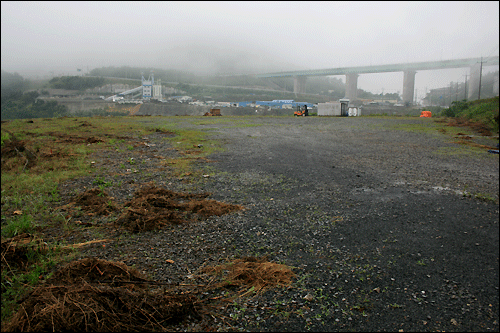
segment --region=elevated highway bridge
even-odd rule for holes
[[[348,67],[308,70],[282,72],[258,74],[254,77],[263,78],[290,77],[294,77],[294,93],[305,93],[305,89],[306,77],[312,76],[346,75],[346,97],[354,101],[357,97],[357,79],[360,74],[395,72],[404,72],[403,89],[403,103],[413,103],[415,75],[417,71],[446,69],[451,68],[459,68],[470,67],[469,95],[469,99],[473,99],[478,90],[481,65],[486,66],[499,65],[499,56],[494,56],[486,59],[478,58],[455,59],[451,60],[420,62],[395,64],[368,66]]]

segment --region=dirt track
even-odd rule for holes
[[[498,176],[499,165],[498,156],[485,152],[463,154],[467,147],[453,143],[453,139],[432,129],[434,123],[426,119],[256,117],[205,119],[187,117],[174,119],[182,125],[209,130],[212,138],[224,143],[226,151],[209,156],[211,163],[202,160],[199,165],[210,177],[187,183],[169,177],[154,165],[159,161],[145,148],[134,158],[145,162],[134,164],[139,172],[125,175],[118,165],[130,158],[130,152],[94,156],[96,167],[105,166],[105,177],[118,173],[124,184],[118,188],[108,187],[109,194],[120,202],[131,199],[132,185],[154,180],[158,185],[177,191],[213,192],[210,199],[245,206],[244,211],[211,218],[179,227],[175,226],[131,236],[120,235],[108,246],[97,245],[82,252],[82,256],[96,256],[102,259],[122,261],[160,280],[192,282],[192,273],[208,263],[218,263],[227,258],[268,255],[270,260],[294,266],[298,281],[289,289],[272,289],[257,297],[239,299],[220,310],[225,320],[184,329],[254,330],[259,331],[333,331],[340,330],[371,331],[429,331],[436,330],[459,331],[498,330],[499,240]],[[94,177],[88,177],[61,185],[63,197],[84,186],[91,187]],[[157,136],[151,135],[148,142],[156,144],[154,155],[172,154],[169,146]],[[430,131],[425,134],[401,130],[403,124],[426,123]],[[173,119],[152,117],[140,119],[159,127]],[[496,199],[496,202],[463,195],[463,191]]]

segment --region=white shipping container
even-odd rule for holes
[[[318,116],[341,116],[341,103],[339,102],[329,102],[327,103],[318,103],[318,107],[317,105],[318,111]]]

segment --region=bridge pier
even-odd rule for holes
[[[470,67],[470,79],[468,83],[468,100],[474,100],[478,99],[479,88],[480,68],[480,64],[478,63],[479,64],[475,64]]]
[[[306,90],[305,88],[306,82],[306,76],[294,76],[294,93],[305,94]]]
[[[407,105],[405,104],[413,105],[414,93],[415,77],[416,71],[404,71],[403,90],[403,94],[402,99],[404,104]]]
[[[346,73],[345,97],[351,101],[353,101],[357,99],[357,82],[359,75],[355,73],[348,73],[347,75]]]

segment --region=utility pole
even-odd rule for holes
[[[458,92],[459,82],[456,82],[456,97],[455,101],[459,100],[458,99]]]

